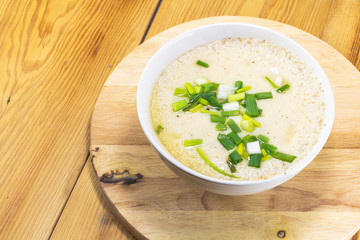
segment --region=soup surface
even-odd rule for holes
[[[160,76],[154,87],[151,103],[151,115],[154,127],[161,125],[163,129],[157,136],[165,147],[175,158],[188,167],[200,173],[214,178],[239,181],[249,181],[267,179],[280,174],[285,174],[288,169],[302,160],[315,144],[323,127],[323,122],[325,106],[323,89],[320,82],[310,69],[294,55],[286,50],[268,41],[256,39],[246,39],[232,38],[212,42],[198,47],[187,52],[171,63]],[[261,134],[270,138],[269,143],[277,147],[279,151],[298,157],[291,163],[272,158],[261,163],[261,168],[248,167],[249,160],[245,159],[235,166],[236,171],[232,173],[236,178],[226,176],[214,170],[202,159],[194,147],[188,148],[184,147],[184,140],[193,139],[202,139],[201,149],[213,164],[225,172],[231,173],[227,162],[230,151],[226,150],[217,139],[219,132],[215,129],[216,124],[210,121],[209,114],[197,112],[193,113],[180,111],[174,112],[171,104],[185,98],[174,96],[174,89],[179,88],[184,88],[185,83],[189,82],[195,85],[194,80],[200,77],[206,77],[209,81],[230,86],[234,86],[235,81],[242,81],[244,86],[253,87],[246,93],[272,92],[273,98],[260,100],[257,101],[258,108],[262,110],[261,116],[254,118],[262,124],[251,133],[243,131],[238,134],[242,138],[248,134],[257,136]],[[281,85],[288,83],[291,87],[279,94],[265,79],[265,75],[274,80],[281,77]],[[207,69],[196,64],[199,59],[209,64]],[[241,115],[231,117],[239,126]],[[228,128],[223,134],[228,133],[232,130]]]

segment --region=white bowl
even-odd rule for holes
[[[172,39],[157,51],[147,64],[140,79],[137,92],[137,107],[138,115],[143,131],[166,165],[179,176],[188,181],[208,191],[229,195],[240,195],[253,194],[273,188],[297,175],[303,169],[313,160],[323,147],[330,133],[332,127],[334,116],[334,101],[332,91],[328,80],[322,68],[312,55],[301,46],[293,40],[282,34],[270,29],[252,24],[228,22],[208,25],[190,30]],[[153,87],[160,75],[170,63],[186,52],[196,47],[215,40],[223,39],[230,37],[256,38],[268,40],[288,50],[296,55],[311,68],[322,84],[325,92],[325,100],[326,104],[324,121],[325,125],[321,132],[318,140],[310,152],[293,168],[288,171],[283,175],[279,175],[266,180],[252,181],[233,181],[217,179],[203,175],[185,166],[172,156],[162,144],[155,133],[150,116],[150,101]]]

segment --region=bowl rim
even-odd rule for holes
[[[323,69],[317,60],[300,44],[286,35],[267,27],[261,26],[256,24],[239,22],[226,21],[218,23],[208,24],[185,31],[172,38],[164,44],[155,52],[147,63],[143,71],[138,84],[136,100],[138,118],[143,131],[153,147],[155,148],[157,152],[163,156],[162,160],[166,159],[171,164],[188,174],[208,182],[234,186],[249,186],[277,182],[281,183],[290,179],[296,175],[312,162],[323,148],[331,132],[334,120],[335,110],[334,98],[330,83]],[[264,31],[284,39],[297,47],[315,63],[314,69],[318,70],[323,77],[318,79],[322,84],[325,96],[325,104],[324,121],[326,124],[321,131],[317,140],[310,151],[303,158],[301,164],[297,163],[295,167],[291,167],[286,170],[286,172],[263,180],[254,180],[248,181],[219,179],[202,174],[186,166],[179,161],[161,144],[153,140],[156,136],[154,128],[147,128],[145,123],[146,113],[141,111],[140,100],[142,96],[143,83],[146,79],[145,75],[148,70],[150,65],[156,57],[158,55],[169,47],[182,39],[192,35],[196,32],[204,29],[216,27],[226,25],[241,26],[250,27],[262,31]],[[296,55],[293,50],[287,49],[283,46],[279,45],[282,47]],[[199,46],[215,40],[210,40],[205,43],[200,44]],[[151,116],[149,116],[150,126],[152,126],[151,120]],[[182,55],[177,55],[174,60],[181,56]],[[219,40],[225,38],[217,38]],[[152,86],[151,91],[152,93],[153,88]]]

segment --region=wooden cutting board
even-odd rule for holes
[[[93,156],[93,164],[103,190],[117,215],[135,236],[140,239],[322,239],[349,239],[360,227],[360,74],[350,62],[334,49],[317,38],[296,28],[280,23],[268,20],[248,17],[214,17],[194,21],[179,25],[160,33],[139,46],[119,64],[107,80],[96,104],[91,123],[91,149]],[[324,69],[331,83],[335,98],[335,120],[332,132],[325,147],[311,164],[293,179],[269,191],[249,196],[223,196],[203,191],[185,182],[169,170],[154,151],[143,133],[137,118],[136,107],[136,93],[138,80],[146,64],[151,57],[161,46],[172,38],[192,28],[208,24],[227,21],[253,23],[274,29],[294,39],[308,50],[319,62]]]

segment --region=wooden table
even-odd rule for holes
[[[117,64],[141,42],[170,27],[191,20],[210,16],[229,15],[238,15],[259,17],[280,21],[299,28],[320,38],[335,48],[360,69],[360,0],[285,0],[240,0],[236,1],[228,0],[215,1],[205,0],[159,0],[106,0],[21,1],[2,0],[0,6],[0,185],[0,239],[133,239],[117,218],[102,194],[90,161],[92,155],[89,151],[89,124],[94,105],[104,83]],[[359,234],[352,239],[360,239]]]

